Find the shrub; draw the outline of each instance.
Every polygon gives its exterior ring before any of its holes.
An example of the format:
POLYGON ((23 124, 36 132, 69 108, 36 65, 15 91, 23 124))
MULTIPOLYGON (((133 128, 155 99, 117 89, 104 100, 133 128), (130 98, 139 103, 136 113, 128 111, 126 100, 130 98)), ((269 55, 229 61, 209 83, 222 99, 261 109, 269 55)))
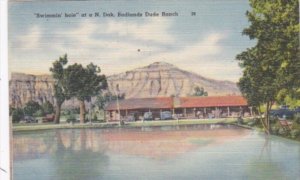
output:
POLYGON ((249 126, 254 126, 258 124, 259 120, 258 118, 255 118, 253 119, 246 124, 249 126))
POLYGON ((271 115, 269 119, 270 121, 270 123, 274 123, 278 122, 278 117, 276 116, 271 115))
POLYGON ((23 109, 21 108, 15 108, 17 109, 13 109, 11 113, 12 117, 12 119, 13 123, 17 123, 21 120, 24 115, 23 109))
POLYGON ((297 138, 300 134, 300 130, 296 129, 292 129, 294 130, 291 130, 290 134, 292 138, 297 138))
POLYGON ((54 112, 54 108, 52 104, 48 101, 44 102, 46 103, 43 103, 41 107, 45 114, 52 114, 54 112))
POLYGON ((96 114, 94 114, 92 119, 93 121, 97 121, 97 119, 98 119, 96 114))
POLYGON ((286 130, 282 129, 284 128, 279 128, 278 133, 280 135, 286 135, 287 134, 286 130))
POLYGON ((278 135, 279 131, 280 128, 277 126, 275 125, 271 127, 271 130, 272 134, 277 135, 278 135))
POLYGON ((296 113, 295 115, 294 113, 294 118, 293 118, 296 123, 300 124, 300 113, 296 113))
POLYGON ((70 110, 66 109, 61 111, 61 115, 70 115, 71 114, 70 110))
POLYGON ((73 122, 77 121, 76 120, 76 116, 74 114, 71 114, 67 115, 67 120, 66 120, 68 123, 73 122))
POLYGON ((37 102, 33 101, 28 101, 30 102, 27 102, 24 108, 24 111, 26 115, 30 115, 31 116, 36 112, 41 109, 41 107, 37 102))
POLYGON ((44 116, 45 114, 43 110, 41 109, 37 111, 33 114, 33 116, 38 117, 44 116))
POLYGON ((237 121, 238 123, 239 124, 243 124, 244 122, 242 117, 238 117, 237 121))

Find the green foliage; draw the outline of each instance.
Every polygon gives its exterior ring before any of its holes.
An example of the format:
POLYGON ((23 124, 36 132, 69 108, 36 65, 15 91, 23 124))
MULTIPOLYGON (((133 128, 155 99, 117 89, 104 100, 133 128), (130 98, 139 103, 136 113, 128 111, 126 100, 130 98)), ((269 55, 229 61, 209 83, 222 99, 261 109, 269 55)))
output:
POLYGON ((63 55, 65 56, 59 57, 59 60, 54 61, 50 70, 55 81, 54 82, 54 96, 56 100, 56 105, 57 109, 56 110, 55 123, 59 123, 60 119, 60 114, 61 106, 64 101, 71 98, 70 97, 70 96, 67 90, 69 90, 65 87, 64 70, 65 72, 64 66, 68 63, 67 54, 63 55))
POLYGON ((42 109, 45 114, 52 114, 54 112, 54 108, 52 104, 48 101, 47 101, 41 105, 42 109))
POLYGON ((105 105, 106 107, 107 102, 113 101, 117 100, 117 96, 119 100, 123 99, 125 98, 125 94, 124 93, 118 94, 118 96, 114 94, 109 91, 108 91, 104 93, 101 93, 101 94, 97 96, 95 104, 100 108, 98 109, 104 109, 105 105))
MULTIPOLYGON (((280 98, 279 96, 278 98, 278 102, 279 100, 280 104, 287 105, 291 108, 293 108, 300 107, 300 98, 296 99, 298 98, 294 98, 289 95, 285 95, 285 98, 281 99, 280 98)), ((283 93, 282 90, 281 92, 283 93)))
POLYGON ((194 91, 193 96, 208 96, 208 92, 206 92, 202 86, 201 88, 197 86, 194 88, 194 91))
POLYGON ((94 114, 92 120, 93 121, 97 121, 97 119, 98 119, 96 114, 94 114))
POLYGON ((292 138, 296 138, 300 136, 300 130, 298 129, 295 129, 291 130, 290 134, 292 138))
POLYGON ((52 72, 52 76, 55 80, 54 87, 54 96, 56 100, 57 104, 59 104, 61 105, 65 100, 70 98, 69 93, 68 93, 64 83, 65 83, 64 72, 64 66, 68 63, 67 54, 63 55, 65 56, 59 57, 59 60, 54 61, 50 70, 52 72))
POLYGON ((72 114, 67 115, 66 119, 67 117, 66 121, 69 123, 70 122, 75 122, 76 120, 76 115, 71 113, 72 114))
MULTIPOLYGON (((91 100, 91 97, 96 95, 100 93, 100 91, 107 88, 107 83, 105 75, 100 75, 101 70, 98 66, 91 63, 84 67, 80 64, 76 63, 65 68, 64 66, 68 63, 67 55, 65 55, 54 62, 52 68, 51 66, 50 70, 55 81, 54 86, 54 95, 56 99, 58 109, 56 114, 60 114, 61 104, 66 100, 72 97, 76 97, 77 99, 81 101, 80 111, 82 116, 81 119, 83 121, 85 112, 84 105, 84 100, 91 100)), ((55 122, 59 124, 59 117, 55 117, 55 122)))
POLYGON ((9 108, 9 115, 11 116, 13 111, 16 109, 17 108, 15 108, 11 106, 9 108))
POLYGON ((278 117, 276 116, 270 116, 270 121, 271 123, 275 123, 278 122, 278 117))
POLYGON ((294 118, 293 118, 296 123, 300 124, 300 113, 296 113, 295 115, 294 113, 294 118))
POLYGON ((74 63, 76 64, 70 65, 65 69, 63 74, 65 87, 67 90, 70 97, 75 97, 80 101, 80 120, 83 124, 85 117, 85 108, 84 101, 86 100, 90 101, 92 97, 97 95, 101 93, 101 90, 103 90, 107 88, 107 83, 105 75, 100 75, 101 70, 100 69, 100 68, 92 63, 88 64, 85 68, 80 64, 74 63))
POLYGON ((282 0, 275 1, 259 0, 250 0, 251 11, 247 11, 246 14, 250 23, 250 26, 244 29, 243 34, 249 36, 250 39, 255 39, 257 43, 254 47, 246 49, 243 53, 238 54, 236 58, 240 61, 240 65, 243 69, 243 75, 239 80, 238 85, 243 95, 247 98, 249 105, 257 107, 266 104, 266 111, 268 113, 275 101, 281 101, 289 95, 292 99, 299 99, 300 95, 300 73, 299 69, 300 65, 299 56, 299 0, 293 0, 286 1, 282 0))
POLYGON ((24 115, 24 112, 22 108, 12 108, 11 111, 12 119, 13 123, 17 123, 21 120, 24 115))
POLYGON ((45 115, 44 111, 42 110, 44 109, 41 109, 37 110, 34 114, 33 112, 33 116, 37 117, 41 117, 45 115))
MULTIPOLYGON (((256 46, 240 54, 237 58, 241 61, 241 65, 245 68, 243 79, 251 84, 257 84, 256 81, 261 80, 257 85, 272 85, 268 88, 260 88, 256 91, 269 92, 273 101, 274 95, 281 101, 287 96, 291 96, 292 99, 299 99, 300 95, 300 73, 299 69, 300 65, 299 56, 299 31, 300 27, 299 22, 299 1, 295 0, 283 1, 285 0, 269 1, 264 0, 260 1, 256 0, 250 0, 252 11, 246 13, 250 24, 249 28, 244 29, 243 34, 248 35, 252 39, 256 39, 257 43, 256 46), (246 76, 256 75, 261 77, 247 79, 246 76)), ((258 88, 258 86, 252 86, 250 87, 258 88)))
POLYGON ((251 120, 247 123, 247 125, 252 127, 258 124, 259 120, 258 118, 255 118, 251 120))
POLYGON ((41 109, 41 106, 39 105, 40 104, 34 101, 30 101, 28 102, 27 102, 24 108, 24 112, 26 115, 30 115, 31 116, 36 112, 41 109))
POLYGON ((81 64, 80 64, 74 63, 76 64, 70 65, 65 69, 64 74, 64 83, 69 92, 70 97, 76 97, 80 100, 83 101, 88 99, 93 96, 97 95, 100 91, 107 88, 107 84, 105 75, 99 75, 100 71, 101 72, 99 67, 91 63, 84 68, 81 64))

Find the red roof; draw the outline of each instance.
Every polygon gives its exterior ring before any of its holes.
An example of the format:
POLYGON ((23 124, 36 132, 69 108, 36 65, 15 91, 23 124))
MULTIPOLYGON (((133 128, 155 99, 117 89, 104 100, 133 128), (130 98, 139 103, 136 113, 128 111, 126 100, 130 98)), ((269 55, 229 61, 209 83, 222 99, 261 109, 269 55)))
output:
MULTIPOLYGON (((170 109, 174 107, 179 108, 184 108, 207 107, 224 107, 231 106, 229 107, 238 106, 247 106, 247 102, 246 99, 241 96, 209 96, 207 97, 182 97, 177 100, 174 99, 170 97, 166 97, 148 98, 129 99, 119 100, 119 108, 123 110, 126 109, 170 109)), ((104 109, 109 110, 117 110, 117 101, 113 101, 108 103, 107 107, 104 109)))
MULTIPOLYGON (((173 101, 171 97, 159 97, 155 98, 147 98, 129 99, 119 100, 119 108, 122 109, 169 109, 173 107, 173 101)), ((117 103, 116 101, 112 101, 111 103, 110 101, 105 109, 108 110, 116 110, 117 108, 117 103)))
POLYGON ((186 108, 201 107, 218 107, 237 106, 247 106, 247 102, 245 98, 241 96, 210 96, 206 97, 184 97, 180 98, 180 107, 186 108))

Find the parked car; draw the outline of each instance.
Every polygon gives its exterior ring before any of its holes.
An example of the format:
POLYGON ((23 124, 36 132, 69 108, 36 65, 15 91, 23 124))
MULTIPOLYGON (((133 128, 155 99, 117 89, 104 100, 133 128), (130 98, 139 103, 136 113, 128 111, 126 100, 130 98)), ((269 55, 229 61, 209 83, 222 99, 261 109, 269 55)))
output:
POLYGON ((298 107, 294 109, 295 114, 296 113, 300 113, 300 107, 298 107))
POLYGON ((144 117, 144 120, 153 120, 153 117, 152 112, 145 112, 144 115, 143 119, 144 117))
POLYGON ((295 112, 287 108, 279 108, 281 109, 272 110, 270 111, 270 115, 274 117, 284 118, 284 117, 288 119, 291 119, 293 117, 294 113, 295 112))
POLYGON ((136 121, 138 118, 136 113, 129 113, 129 115, 127 115, 126 120, 127 121, 136 121))
POLYGON ((37 123, 38 122, 34 117, 30 116, 26 116, 28 115, 24 116, 21 120, 20 123, 37 123))
POLYGON ((162 113, 161 111, 160 118, 162 120, 168 120, 172 119, 172 113, 169 111, 163 111, 162 113))
POLYGON ((53 122, 54 120, 55 115, 53 114, 47 114, 46 116, 42 118, 42 122, 53 122))

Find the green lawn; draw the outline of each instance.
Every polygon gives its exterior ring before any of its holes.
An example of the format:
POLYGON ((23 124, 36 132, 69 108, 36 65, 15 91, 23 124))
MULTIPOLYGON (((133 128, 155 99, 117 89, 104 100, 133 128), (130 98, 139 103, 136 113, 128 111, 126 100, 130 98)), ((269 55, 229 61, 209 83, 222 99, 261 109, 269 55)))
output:
MULTIPOLYGON (((102 128, 119 127, 119 122, 105 123, 94 123, 90 124, 88 123, 82 124, 76 123, 72 125, 65 122, 61 122, 60 124, 47 123, 43 123, 19 124, 13 124, 13 131, 28 131, 37 130, 56 129, 60 129, 79 128, 102 128)), ((227 124, 234 123, 236 122, 236 118, 226 118, 222 119, 187 119, 176 121, 178 120, 170 120, 160 121, 162 120, 154 121, 148 121, 126 122, 124 126, 125 127, 132 127, 153 126, 159 126, 174 125, 205 124, 225 123, 227 124)))
POLYGON ((129 122, 128 121, 127 126, 133 127, 148 126, 155 126, 174 125, 180 125, 199 124, 206 124, 225 123, 232 123, 236 122, 236 118, 225 118, 221 119, 191 119, 175 120, 167 120, 161 121, 163 120, 153 121, 145 121, 129 122))

